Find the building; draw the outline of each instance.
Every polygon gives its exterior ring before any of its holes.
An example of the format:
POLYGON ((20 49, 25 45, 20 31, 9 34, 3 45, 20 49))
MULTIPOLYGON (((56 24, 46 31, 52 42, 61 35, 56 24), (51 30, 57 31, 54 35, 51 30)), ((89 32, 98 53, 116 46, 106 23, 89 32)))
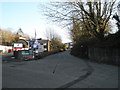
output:
POLYGON ((23 48, 27 48, 26 47, 30 49, 30 50, 34 48, 39 49, 37 48, 41 49, 40 48, 45 50, 42 51, 46 52, 50 51, 50 41, 49 40, 41 39, 42 38, 38 39, 33 39, 35 38, 31 39, 28 39, 23 37, 19 37, 18 41, 15 43, 22 43, 23 44, 23 48), (35 46, 37 47, 34 47, 35 46), (42 47, 41 48, 41 46, 42 46, 42 47))
POLYGON ((45 52, 49 52, 50 50, 50 42, 51 41, 47 40, 41 39, 43 40, 38 40, 38 44, 39 43, 44 46, 44 50, 45 52))
POLYGON ((72 48, 73 47, 73 43, 71 42, 66 43, 64 44, 67 45, 67 48, 72 48))
MULTIPOLYGON (((29 47, 33 46, 33 43, 34 45, 36 40, 37 40, 37 41, 39 45, 43 45, 44 51, 45 52, 49 52, 50 50, 50 41, 48 40, 42 39, 31 39, 29 40, 31 44, 30 43, 31 46, 29 47)), ((37 44, 37 43, 36 42, 36 44, 37 44)))

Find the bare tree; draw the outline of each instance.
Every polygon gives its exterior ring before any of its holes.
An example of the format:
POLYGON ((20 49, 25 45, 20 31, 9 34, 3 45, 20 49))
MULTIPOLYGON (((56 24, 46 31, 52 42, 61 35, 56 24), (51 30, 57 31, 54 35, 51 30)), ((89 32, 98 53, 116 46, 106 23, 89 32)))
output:
POLYGON ((88 7, 88 9, 86 9, 84 5, 80 2, 77 3, 78 6, 81 10, 82 16, 82 20, 83 18, 84 23, 89 31, 90 31, 98 38, 103 40, 106 30, 106 28, 108 24, 110 18, 112 14, 113 6, 115 2, 116 1, 110 2, 106 2, 108 1, 103 2, 103 3, 102 5, 101 0, 97 1, 99 2, 88 2, 86 3, 88 7), (87 22, 85 21, 86 19, 87 21, 87 22))
POLYGON ((87 40, 92 37, 91 33, 88 31, 82 21, 81 22, 77 21, 74 21, 74 17, 73 20, 73 26, 71 28, 71 33, 70 34, 72 39, 74 43, 76 43, 80 41, 84 41, 87 40))
POLYGON ((17 32, 15 34, 15 38, 14 42, 15 42, 20 38, 18 37, 23 37, 27 39, 31 38, 30 37, 29 35, 23 32, 21 28, 19 28, 17 32))
POLYGON ((2 41, 5 42, 12 42, 14 40, 15 36, 15 34, 8 30, 6 30, 0 29, 0 36, 2 41))
POLYGON ((58 34, 54 32, 55 31, 51 29, 47 29, 45 35, 50 41, 51 43, 51 50, 59 50, 62 46, 63 45, 62 42, 60 35, 58 35, 58 34))
POLYGON ((50 7, 47 7, 45 14, 47 16, 50 18, 52 18, 53 21, 57 22, 61 22, 61 23, 66 25, 68 26, 72 25, 73 27, 73 16, 77 18, 74 18, 74 22, 78 22, 83 23, 81 24, 85 26, 83 26, 85 31, 89 32, 89 34, 93 35, 99 39, 102 40, 104 39, 106 31, 108 31, 108 29, 106 28, 109 24, 109 20, 112 14, 113 8, 114 5, 116 0, 112 0, 111 2, 104 0, 106 1, 97 0, 99 1, 93 2, 79 2, 81 1, 77 2, 55 2, 50 4, 50 7), (64 23, 68 22, 67 23, 67 24, 64 23))
POLYGON ((114 16, 113 14, 113 18, 118 22, 116 23, 119 31, 120 33, 120 14, 119 16, 120 12, 120 1, 117 6, 118 11, 118 15, 117 12, 114 16))
POLYGON ((44 34, 47 39, 50 40, 54 37, 55 33, 54 35, 54 30, 50 28, 48 28, 45 32, 44 34))

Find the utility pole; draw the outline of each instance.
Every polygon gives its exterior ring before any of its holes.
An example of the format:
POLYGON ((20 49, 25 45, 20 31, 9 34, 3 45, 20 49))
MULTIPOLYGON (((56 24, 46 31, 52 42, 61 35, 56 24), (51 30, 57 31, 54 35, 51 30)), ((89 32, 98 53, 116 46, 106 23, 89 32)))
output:
POLYGON ((35 39, 33 47, 34 48, 33 50, 34 54, 33 52, 34 55, 34 59, 36 56, 36 50, 38 46, 37 36, 36 32, 36 28, 35 31, 35 39))
POLYGON ((35 40, 37 35, 36 32, 36 28, 35 30, 35 40))

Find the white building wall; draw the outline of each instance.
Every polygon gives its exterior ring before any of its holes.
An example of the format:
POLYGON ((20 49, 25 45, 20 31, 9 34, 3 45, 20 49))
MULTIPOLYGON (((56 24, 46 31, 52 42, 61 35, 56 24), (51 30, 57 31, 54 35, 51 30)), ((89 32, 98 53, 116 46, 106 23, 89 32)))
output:
POLYGON ((8 54, 8 50, 13 48, 11 47, 13 46, 6 46, 0 45, 0 51, 1 49, 3 53, 7 52, 8 54))

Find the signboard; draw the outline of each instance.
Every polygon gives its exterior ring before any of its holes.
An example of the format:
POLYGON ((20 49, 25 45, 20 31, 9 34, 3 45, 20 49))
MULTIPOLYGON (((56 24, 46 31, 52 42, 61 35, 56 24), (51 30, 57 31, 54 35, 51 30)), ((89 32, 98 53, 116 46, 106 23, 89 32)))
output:
POLYGON ((14 47, 21 48, 23 47, 23 44, 21 43, 14 43, 14 47))
POLYGON ((44 52, 44 45, 39 45, 38 50, 38 52, 44 52))
POLYGON ((38 48, 38 41, 36 39, 33 45, 33 48, 38 48))

